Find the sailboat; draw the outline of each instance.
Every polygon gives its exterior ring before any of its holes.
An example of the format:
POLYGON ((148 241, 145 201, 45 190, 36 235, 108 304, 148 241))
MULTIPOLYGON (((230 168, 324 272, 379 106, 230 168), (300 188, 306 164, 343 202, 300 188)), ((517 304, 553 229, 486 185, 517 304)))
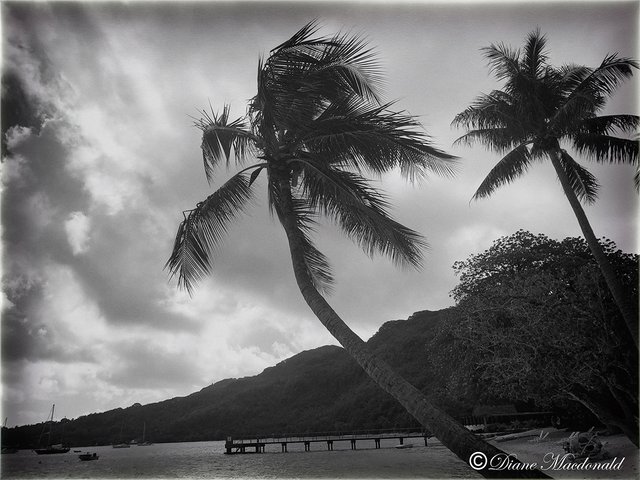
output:
MULTIPOLYGON (((112 445, 113 448, 130 448, 130 444, 129 443, 121 442, 122 443, 117 443, 112 445)), ((122 423, 121 428, 120 435, 120 439, 122 439, 123 435, 123 427, 124 425, 122 423)))
POLYGON ((153 445, 153 443, 145 440, 146 436, 146 422, 144 422, 143 426, 143 430, 142 441, 136 445, 140 446, 146 446, 153 445))
POLYGON ((49 454, 60 454, 69 452, 70 448, 61 444, 52 444, 51 441, 52 428, 55 406, 55 404, 53 404, 50 415, 44 425, 43 430, 40 436, 39 443, 41 443, 43 435, 47 435, 48 439, 48 445, 43 448, 39 448, 34 450, 38 455, 49 454))

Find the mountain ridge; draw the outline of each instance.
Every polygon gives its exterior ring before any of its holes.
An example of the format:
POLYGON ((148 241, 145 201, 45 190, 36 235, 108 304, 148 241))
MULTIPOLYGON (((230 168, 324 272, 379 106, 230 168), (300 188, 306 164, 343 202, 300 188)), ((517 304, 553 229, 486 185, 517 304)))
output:
MULTIPOLYGON (((111 444, 121 435, 131 440, 138 440, 146 423, 146 440, 157 442, 219 440, 229 436, 258 435, 328 431, 346 431, 375 428, 400 428, 417 425, 393 398, 374 384, 351 357, 340 346, 326 345, 298 353, 252 376, 223 379, 186 396, 173 398, 145 405, 137 404, 59 422, 64 424, 64 441, 72 445, 111 444)), ((437 380, 429 367, 427 346, 437 327, 451 309, 436 311, 424 310, 412 314, 408 319, 385 322, 367 342, 373 350, 417 387, 432 396, 437 389, 433 382, 437 380)), ((42 424, 3 429, 3 445, 33 446, 39 435, 42 424)))

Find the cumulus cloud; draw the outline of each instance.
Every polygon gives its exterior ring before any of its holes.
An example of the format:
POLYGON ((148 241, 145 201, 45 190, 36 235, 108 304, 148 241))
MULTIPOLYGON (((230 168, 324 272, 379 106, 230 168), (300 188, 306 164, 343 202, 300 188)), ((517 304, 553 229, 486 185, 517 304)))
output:
POLYGON ((89 239, 90 223, 89 218, 81 212, 72 212, 69 216, 64 225, 73 254, 76 255, 83 253, 87 250, 89 239))

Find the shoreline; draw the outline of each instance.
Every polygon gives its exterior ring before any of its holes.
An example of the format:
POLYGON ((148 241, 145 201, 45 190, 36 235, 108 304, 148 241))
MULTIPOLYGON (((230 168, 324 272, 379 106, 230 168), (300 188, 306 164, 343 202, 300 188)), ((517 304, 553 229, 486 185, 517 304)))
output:
MULTIPOLYGON (((561 459, 565 454, 563 443, 573 432, 552 428, 532 429, 513 436, 499 436, 487 441, 506 453, 516 456, 519 461, 528 464, 536 464, 547 474, 553 478, 574 479, 606 479, 639 478, 639 450, 626 436, 619 434, 598 436, 603 445, 606 456, 599 460, 587 461, 586 464, 599 464, 605 469, 581 468, 571 469, 563 468, 561 459)), ((573 461, 579 466, 584 463, 584 458, 573 461)))

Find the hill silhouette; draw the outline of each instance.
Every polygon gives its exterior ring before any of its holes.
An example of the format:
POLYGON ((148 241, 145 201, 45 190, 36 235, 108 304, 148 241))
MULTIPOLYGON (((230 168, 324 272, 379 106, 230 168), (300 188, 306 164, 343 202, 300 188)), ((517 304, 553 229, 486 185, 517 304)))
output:
MULTIPOLYGON (((416 423, 392 397, 375 385, 343 349, 336 346, 325 346, 302 352, 250 377, 225 379, 190 395, 145 405, 135 404, 129 407, 91 414, 71 420, 63 419, 53 429, 63 434, 63 441, 72 446, 103 445, 132 440, 140 441, 144 424, 146 429, 146 441, 162 442, 221 440, 229 436, 247 436, 295 433, 414 427, 416 423)), ((450 315, 452 308, 435 312, 425 311, 415 313, 409 319, 386 322, 368 342, 372 349, 417 387, 433 398, 446 410, 455 415, 468 414, 474 405, 463 405, 445 397, 440 387, 448 372, 435 371, 429 360, 429 348, 446 348, 446 342, 430 343, 441 322, 450 315)), ((42 423, 3 429, 3 445, 35 447, 42 429, 42 423)))

